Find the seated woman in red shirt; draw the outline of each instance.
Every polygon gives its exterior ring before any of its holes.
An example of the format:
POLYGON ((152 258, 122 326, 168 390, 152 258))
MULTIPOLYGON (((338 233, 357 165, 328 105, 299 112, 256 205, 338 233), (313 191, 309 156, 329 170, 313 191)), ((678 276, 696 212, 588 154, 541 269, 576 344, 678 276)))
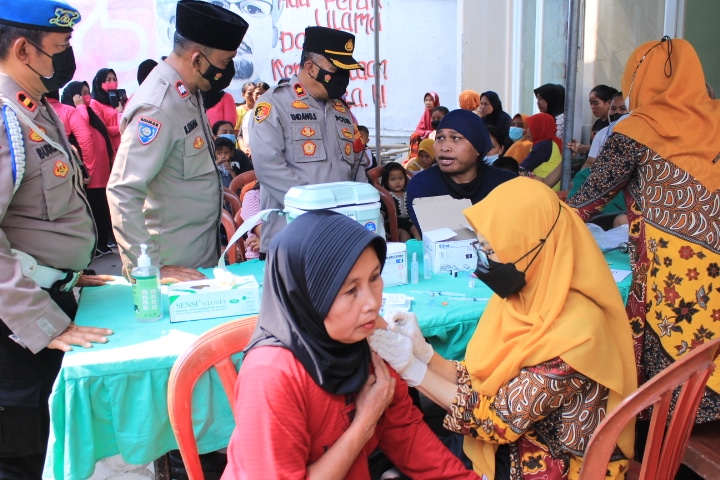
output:
POLYGON ((248 348, 238 377, 235 408, 236 426, 228 448, 228 464, 222 479, 342 478, 370 480, 368 457, 378 446, 404 474, 416 479, 455 479, 478 478, 444 447, 423 420, 422 414, 413 404, 406 384, 375 355, 371 355, 367 338, 382 320, 379 316, 383 284, 381 273, 386 253, 385 241, 345 216, 329 211, 312 211, 293 220, 273 241, 268 253, 262 301, 256 329, 248 348))

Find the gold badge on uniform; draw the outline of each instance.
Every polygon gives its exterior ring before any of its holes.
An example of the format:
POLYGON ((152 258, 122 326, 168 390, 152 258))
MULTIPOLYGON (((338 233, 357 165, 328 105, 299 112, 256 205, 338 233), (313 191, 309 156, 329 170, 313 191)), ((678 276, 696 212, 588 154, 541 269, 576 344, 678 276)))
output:
POLYGON ((254 115, 256 122, 260 123, 266 119, 270 115, 272 107, 270 103, 265 102, 261 102, 255 106, 254 115))
POLYGON ((336 100, 333 105, 334 109, 339 112, 342 113, 346 113, 346 109, 341 101, 337 100, 336 100))
MULTIPOLYGON (((43 139, 40 134, 38 134, 35 130, 31 129, 30 132, 30 140, 34 142, 41 142, 44 140, 43 139)), ((46 130, 40 126, 39 130, 40 130, 44 133, 46 133, 46 130)))
POLYGON ((352 52, 354 48, 353 40, 351 39, 350 39, 346 42, 345 46, 345 50, 348 52, 352 52))
POLYGON ((296 83, 293 88, 294 88, 296 95, 300 97, 305 96, 305 92, 304 88, 300 83, 296 83))
POLYGON ((60 161, 56 161, 54 167, 54 174, 56 177, 60 177, 65 178, 69 171, 69 167, 64 162, 60 161))
POLYGON ((341 131, 343 135, 346 139, 352 140, 354 136, 352 132, 347 128, 343 128, 341 131))
POLYGON ((345 155, 348 156, 351 154, 352 150, 352 148, 351 143, 346 143, 344 148, 345 152, 345 155))
POLYGON ((203 138, 199 136, 197 137, 196 137, 193 145, 195 149, 200 149, 204 146, 205 142, 203 138))
POLYGON ((297 100, 292 103, 292 107, 296 108, 297 109, 308 109, 309 107, 309 105, 304 102, 300 100, 297 100))
POLYGON ((315 130, 308 126, 306 126, 301 130, 300 134, 306 137, 311 137, 315 135, 316 134, 315 130))
POLYGON ((306 156, 310 156, 314 155, 317 148, 316 144, 313 142, 308 140, 302 145, 304 155, 306 156))

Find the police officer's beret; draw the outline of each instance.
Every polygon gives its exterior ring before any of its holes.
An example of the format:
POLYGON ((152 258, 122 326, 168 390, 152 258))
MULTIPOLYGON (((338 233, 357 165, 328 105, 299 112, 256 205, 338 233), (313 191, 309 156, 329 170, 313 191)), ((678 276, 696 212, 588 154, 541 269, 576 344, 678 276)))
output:
POLYGON ((176 28, 179 34, 189 40, 208 47, 221 50, 233 51, 238 48, 249 26, 247 22, 238 15, 221 7, 204 1, 194 0, 182 0, 177 4, 176 19, 176 28))
POLYGON ((346 32, 325 27, 316 26, 306 28, 303 49, 308 52, 318 53, 326 57, 338 68, 347 70, 360 69, 364 69, 352 56, 355 44, 355 36, 346 32))
POLYGON ((55 0, 15 0, 4 3, 0 9, 0 24, 35 30, 64 33, 72 31, 74 25, 80 21, 81 15, 77 9, 63 2, 55 0))

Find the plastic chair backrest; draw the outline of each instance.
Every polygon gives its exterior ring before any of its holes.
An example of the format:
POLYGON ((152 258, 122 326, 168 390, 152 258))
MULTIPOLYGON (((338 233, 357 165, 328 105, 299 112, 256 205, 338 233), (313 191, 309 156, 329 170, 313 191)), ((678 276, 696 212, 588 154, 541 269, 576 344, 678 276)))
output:
MULTIPOLYGON (((227 259, 226 264, 231 264, 245 261, 245 246, 243 238, 240 238, 232 248, 228 249, 227 254, 227 259)), ((225 231, 228 240, 230 240, 235 233, 237 228, 233 215, 225 209, 222 209, 221 214, 221 224, 225 231)))
POLYGON ((386 209, 388 217, 389 231, 389 241, 394 242, 399 242, 399 236, 397 214, 397 208, 394 200, 388 191, 378 185, 374 186, 380 194, 380 198, 386 209))
POLYGON ((237 195, 231 192, 223 191, 223 198, 224 204, 229 205, 231 210, 230 213, 234 216, 238 212, 239 212, 241 208, 241 204, 240 200, 237 195))
POLYGON ((232 179, 228 188, 240 198, 241 191, 243 186, 249 182, 257 180, 256 176, 255 171, 251 170, 246 172, 241 173, 232 179))
POLYGON ((188 475, 189 480, 202 480, 204 477, 194 434, 192 418, 192 398, 193 390, 199 378, 213 367, 216 369, 232 409, 234 410, 235 398, 235 386, 238 374, 231 357, 245 348, 252 335, 257 320, 257 316, 247 318, 237 319, 218 326, 201 335, 176 361, 170 373, 168 388, 168 409, 170 422, 188 475))
POLYGON ((380 182, 381 174, 382 176, 383 166, 378 166, 370 169, 366 171, 366 175, 370 181, 373 186, 382 188, 380 182))
POLYGON ((720 352, 720 338, 696 347, 643 385, 625 399, 605 417, 595 431, 586 450, 579 480, 603 480, 618 437, 622 429, 642 411, 652 406, 652 415, 639 478, 646 480, 673 480, 686 450, 698 407, 708 380, 714 369, 714 360, 720 352), (679 387, 679 393, 673 407, 673 391, 679 387))

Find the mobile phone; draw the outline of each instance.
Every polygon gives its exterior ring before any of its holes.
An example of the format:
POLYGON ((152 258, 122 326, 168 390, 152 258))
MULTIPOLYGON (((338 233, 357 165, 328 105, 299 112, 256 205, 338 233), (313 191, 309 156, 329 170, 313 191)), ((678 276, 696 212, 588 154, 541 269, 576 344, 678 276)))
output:
POLYGON ((125 89, 118 89, 116 90, 109 90, 108 93, 109 99, 112 107, 116 108, 120 105, 124 106, 127 102, 127 95, 125 89))

